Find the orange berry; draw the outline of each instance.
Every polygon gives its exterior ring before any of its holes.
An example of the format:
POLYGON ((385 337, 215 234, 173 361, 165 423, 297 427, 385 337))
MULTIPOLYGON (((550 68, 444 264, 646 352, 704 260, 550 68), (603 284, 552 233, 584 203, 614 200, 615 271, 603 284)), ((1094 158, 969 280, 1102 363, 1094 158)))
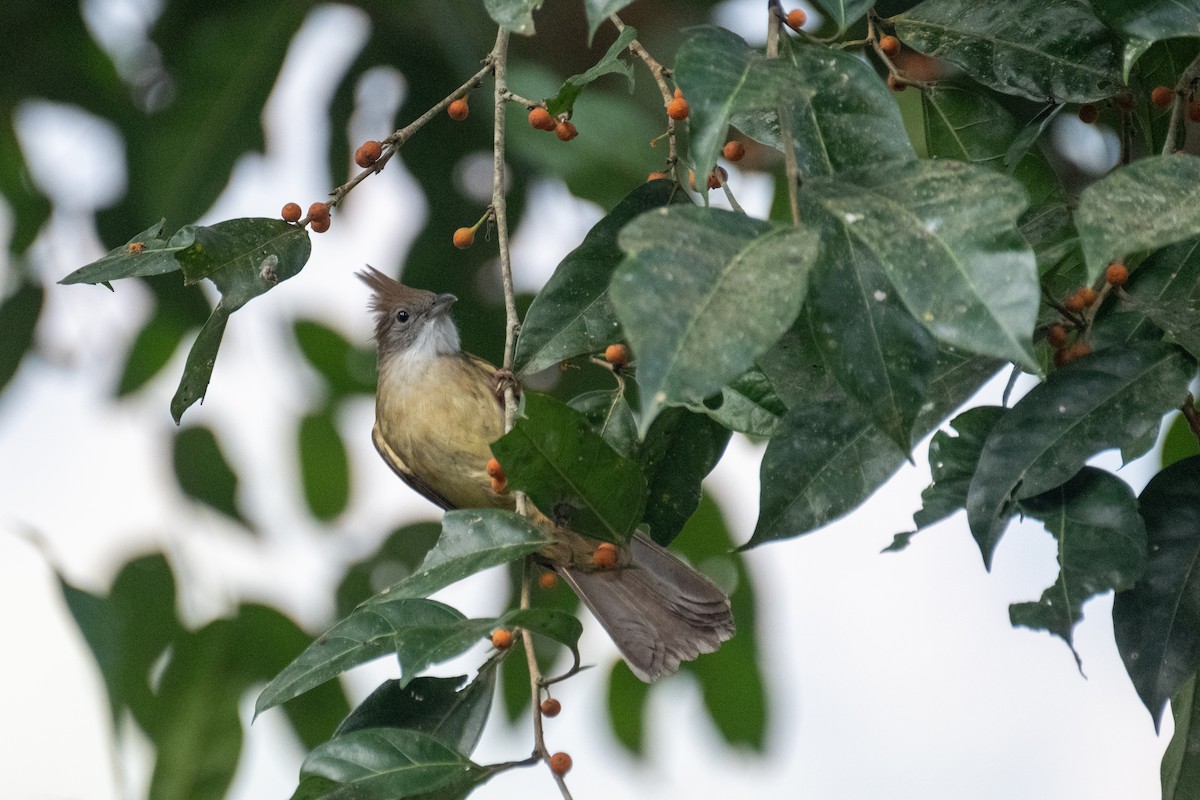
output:
POLYGON ((628 349, 625 345, 617 343, 608 346, 604 352, 605 360, 617 368, 623 367, 628 363, 629 357, 629 353, 628 349))
POLYGON ((1095 289, 1089 286, 1080 289, 1078 293, 1079 294, 1085 308, 1094 305, 1098 298, 1098 294, 1095 289))
POLYGON ((683 98, 683 93, 680 88, 676 87, 673 94, 674 98, 683 98))
POLYGON ((654 171, 649 173, 647 177, 647 182, 666 179, 669 177, 667 173, 658 171, 654 171))
POLYGON ((556 573, 549 571, 544 571, 539 576, 539 586, 544 590, 550 590, 556 587, 558 580, 556 573))
POLYGON ((1127 267, 1122 263, 1118 262, 1114 262, 1107 267, 1105 275, 1106 281, 1113 286, 1120 287, 1125 285, 1129 277, 1129 272, 1127 267))
POLYGON ((1165 108, 1171 104, 1174 94, 1173 90, 1169 87, 1163 85, 1159 85, 1154 88, 1151 93, 1151 101, 1156 107, 1165 108))
POLYGON ((281 218, 288 222, 295 223, 302 217, 302 210, 300 206, 292 201, 283 206, 281 213, 281 218))
POLYGON ((686 100, 682 96, 677 96, 666 104, 667 115, 672 119, 678 121, 686 119, 689 115, 689 106, 686 100))
POLYGON ((722 153, 726 160, 733 162, 738 162, 745 156, 745 147, 741 142, 734 140, 726 143, 723 148, 722 153))
POLYGON ((311 219, 309 225, 310 230, 315 233, 322 233, 330 229, 331 221, 329 217, 325 216, 311 219))
POLYGON ((488 460, 486 464, 486 474, 492 478, 505 478, 505 473, 503 468, 497 459, 493 457, 488 460))
POLYGON ((1093 124, 1098 120, 1099 114, 1098 108, 1092 104, 1082 104, 1078 110, 1078 118, 1086 124, 1093 124))
POLYGON ((556 717, 561 711, 561 703, 557 700, 553 698, 549 698, 541 703, 540 708, 541 714, 546 717, 556 717))
POLYGON ((1078 313, 1082 311, 1086 306, 1082 290, 1078 290, 1067 297, 1064 302, 1064 306, 1070 311, 1078 313))
POLYGON ((356 152, 355 157, 355 161, 357 165, 363 168, 367 168, 373 166, 382 155, 382 147, 380 143, 373 140, 369 140, 361 145, 356 152))
POLYGON ((1064 363, 1070 363, 1091 353, 1092 349, 1086 342, 1076 342, 1065 349, 1064 363))
POLYGON ((475 229, 468 227, 460 227, 454 231, 452 238, 454 246, 460 249, 465 249, 471 247, 475 239, 475 229))
POLYGON ((507 489, 507 478, 502 476, 503 477, 495 477, 491 478, 491 489, 493 493, 498 495, 505 494, 507 489))
POLYGON ((460 121, 466 119, 469 114, 468 100, 464 97, 455 100, 450 103, 447 109, 448 114, 453 120, 460 121))
POLYGON ((592 565, 599 569, 610 569, 618 564, 619 554, 615 546, 611 543, 606 542, 600 544, 595 550, 592 555, 592 565))
POLYGON ((1200 100, 1194 100, 1189 102, 1187 112, 1188 118, 1193 122, 1200 122, 1200 100))
POLYGON ((788 13, 785 20, 787 25, 794 30, 798 30, 804 25, 807 20, 806 12, 800 9, 794 9, 788 13))
POLYGON ((892 91, 897 92, 903 91, 907 88, 907 84, 900 80, 893 74, 889 73, 886 80, 887 85, 892 91))
POLYGON ((330 209, 328 204, 323 202, 316 202, 311 204, 308 210, 308 217, 313 221, 324 218, 328 220, 330 216, 330 209))
POLYGON ((566 774, 571 768, 573 764, 571 757, 566 752, 558 752, 551 756, 549 760, 549 765, 552 772, 560 777, 566 774))
POLYGON ((512 646, 514 639, 512 632, 504 629, 497 629, 491 635, 491 641, 494 647, 501 650, 506 650, 512 646))
POLYGON ((575 138, 578 134, 578 130, 574 124, 567 120, 563 120, 558 122, 555 128, 556 136, 562 141, 569 141, 575 138))
POLYGON ((556 124, 553 118, 546 108, 536 107, 530 110, 528 117, 529 124, 534 128, 539 130, 550 131, 555 130, 556 124))
POLYGON ((707 180, 707 188, 711 190, 719 189, 723 184, 727 182, 728 174, 724 168, 719 166, 714 168, 710 173, 707 180))
POLYGON ((879 39, 879 45, 882 52, 889 58, 895 58, 900 52, 902 48, 901 42, 897 37, 890 35, 885 35, 879 39))
POLYGON ((1064 326, 1060 324, 1055 324, 1050 327, 1047 332, 1047 341, 1050 346, 1057 349, 1063 347, 1067 341, 1067 332, 1064 326))
MULTIPOLYGON (((130 242, 126 247, 126 252, 129 254, 139 254, 145 251, 145 242, 130 242)), ((299 210, 297 206, 297 213, 299 210)))

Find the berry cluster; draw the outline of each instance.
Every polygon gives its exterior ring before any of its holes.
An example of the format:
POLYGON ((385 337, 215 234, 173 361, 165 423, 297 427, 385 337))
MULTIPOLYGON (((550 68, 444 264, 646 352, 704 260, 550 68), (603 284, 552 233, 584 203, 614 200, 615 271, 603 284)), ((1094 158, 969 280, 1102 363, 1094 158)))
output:
POLYGON ((1053 361, 1056 367, 1061 367, 1091 353, 1092 349, 1085 338, 1094 310, 1109 292, 1121 289, 1129 280, 1129 270, 1122 262, 1113 262, 1106 268, 1104 289, 1100 292, 1089 286, 1080 287, 1067 296, 1062 303, 1063 321, 1052 324, 1046 331, 1046 341, 1054 351, 1053 361), (1083 331, 1072 342, 1070 329, 1083 331))

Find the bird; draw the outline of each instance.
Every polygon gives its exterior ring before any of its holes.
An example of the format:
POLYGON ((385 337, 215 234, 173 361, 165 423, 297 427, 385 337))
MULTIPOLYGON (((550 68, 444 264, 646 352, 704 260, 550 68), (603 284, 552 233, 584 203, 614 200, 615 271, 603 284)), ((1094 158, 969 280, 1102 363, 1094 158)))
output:
MULTIPOLYGON (((512 494, 495 492, 486 466, 492 455, 489 445, 505 433, 503 396, 497 389, 508 375, 489 362, 462 350, 458 329, 450 313, 456 296, 408 287, 370 266, 356 274, 373 292, 367 307, 374 317, 378 373, 373 444, 385 463, 410 487, 444 510, 467 508, 516 508, 512 494)), ((552 543, 539 552, 540 558, 562 576, 610 636, 633 673, 646 683, 678 671, 681 663, 713 651, 734 635, 735 625, 728 596, 706 577, 638 530, 630 539, 615 569, 596 569, 590 561, 597 542, 555 523, 535 508, 530 509, 531 520, 548 534, 552 543)))

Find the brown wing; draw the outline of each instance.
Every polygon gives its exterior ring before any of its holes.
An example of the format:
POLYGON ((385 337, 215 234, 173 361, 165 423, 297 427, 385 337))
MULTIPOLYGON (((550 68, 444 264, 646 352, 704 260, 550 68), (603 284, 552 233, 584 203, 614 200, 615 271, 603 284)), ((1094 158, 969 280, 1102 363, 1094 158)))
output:
POLYGON ((372 433, 372 439, 376 449, 382 458, 405 483, 435 505, 447 510, 455 508, 445 497, 415 475, 395 452, 389 447, 376 425, 372 433))

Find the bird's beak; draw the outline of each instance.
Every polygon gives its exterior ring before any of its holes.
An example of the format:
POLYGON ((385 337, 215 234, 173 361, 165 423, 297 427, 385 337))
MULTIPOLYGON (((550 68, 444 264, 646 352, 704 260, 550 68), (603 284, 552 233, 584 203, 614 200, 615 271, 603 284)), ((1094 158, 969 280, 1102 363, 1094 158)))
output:
POLYGON ((455 295, 447 293, 436 295, 431 311, 431 316, 441 316, 448 312, 451 307, 458 299, 455 295))

